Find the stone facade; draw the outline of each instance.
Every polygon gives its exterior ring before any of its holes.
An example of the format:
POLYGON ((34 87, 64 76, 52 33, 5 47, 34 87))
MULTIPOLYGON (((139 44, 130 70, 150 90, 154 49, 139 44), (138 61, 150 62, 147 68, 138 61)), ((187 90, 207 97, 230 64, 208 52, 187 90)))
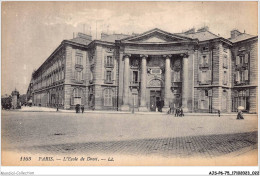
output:
POLYGON ((158 111, 167 112, 170 108, 182 107, 185 112, 215 112, 219 110, 223 112, 236 111, 237 107, 244 105, 247 112, 253 113, 257 112, 257 37, 236 32, 230 39, 225 39, 209 32, 207 27, 196 31, 192 30, 178 34, 172 34, 158 29, 154 29, 145 33, 131 36, 123 35, 102 35, 101 40, 91 40, 91 36, 80 34, 72 40, 64 40, 61 44, 42 65, 38 70, 33 73, 30 92, 34 105, 49 106, 54 107, 58 106, 65 109, 74 109, 77 103, 88 109, 95 110, 144 111, 158 111), (240 71, 243 75, 243 81, 238 82, 236 75, 240 71), (244 65, 238 64, 238 55, 243 61, 244 65))

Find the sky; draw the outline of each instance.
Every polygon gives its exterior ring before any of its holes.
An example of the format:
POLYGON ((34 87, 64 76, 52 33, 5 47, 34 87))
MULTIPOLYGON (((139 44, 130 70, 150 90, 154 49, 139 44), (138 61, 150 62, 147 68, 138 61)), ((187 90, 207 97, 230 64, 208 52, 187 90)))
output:
POLYGON ((231 29, 237 29, 243 32, 254 35, 258 35, 257 2, 2 2, 2 11, 1 16, 2 20, 1 29, 2 34, 1 65, 1 95, 9 94, 16 88, 22 94, 26 93, 31 77, 32 72, 37 69, 58 46, 64 39, 69 39, 73 38, 73 32, 83 32, 92 35, 92 39, 99 39, 101 32, 110 33, 122 33, 126 34, 141 33, 156 28, 173 33, 179 33, 190 29, 194 27, 197 29, 204 26, 208 26, 210 31, 225 38, 229 38, 231 29))

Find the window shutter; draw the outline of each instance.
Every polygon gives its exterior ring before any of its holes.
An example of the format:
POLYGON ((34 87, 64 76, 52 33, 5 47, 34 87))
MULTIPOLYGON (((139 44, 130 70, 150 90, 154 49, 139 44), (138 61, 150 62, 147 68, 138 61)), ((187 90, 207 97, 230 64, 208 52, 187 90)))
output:
MULTIPOLYGON (((140 84, 140 78, 141 74, 140 76, 140 71, 138 71, 138 81, 140 84)), ((172 73, 173 73, 173 72, 172 71, 172 73)), ((173 77, 173 74, 172 75, 173 77)), ((173 78, 172 79, 173 81, 173 78)))
POLYGON ((107 56, 104 56, 104 67, 108 66, 107 65, 107 56))
POLYGON ((248 70, 245 70, 244 73, 244 77, 247 82, 248 79, 248 70))
POLYGON ((114 71, 111 71, 111 80, 114 81, 115 80, 114 77, 114 71))
POLYGON ((82 81, 83 79, 83 69, 80 73, 81 79, 82 81))
POLYGON ((201 82, 201 71, 199 69, 198 76, 198 81, 201 82))
POLYGON ((239 65, 240 63, 240 57, 238 56, 236 56, 236 65, 239 65))
POLYGON ((248 63, 248 54, 245 54, 245 61, 243 62, 248 63))
POLYGON ((208 65, 209 61, 209 55, 206 55, 205 60, 205 64, 208 65))
POLYGON ((236 73, 236 80, 239 84, 240 80, 240 74, 238 70, 236 73))
POLYGON ((200 59, 199 63, 199 67, 202 67, 203 63, 203 56, 201 56, 200 59))
POLYGON ((111 56, 112 62, 111 62, 114 67, 114 56, 111 56))
POLYGON ((107 80, 106 73, 107 71, 105 69, 104 74, 104 80, 107 80))
POLYGON ((244 96, 249 97, 250 96, 249 89, 246 90, 246 95, 244 96))
POLYGON ((208 83, 211 83, 211 77, 212 79, 211 70, 208 70, 207 73, 208 81, 207 79, 208 83))

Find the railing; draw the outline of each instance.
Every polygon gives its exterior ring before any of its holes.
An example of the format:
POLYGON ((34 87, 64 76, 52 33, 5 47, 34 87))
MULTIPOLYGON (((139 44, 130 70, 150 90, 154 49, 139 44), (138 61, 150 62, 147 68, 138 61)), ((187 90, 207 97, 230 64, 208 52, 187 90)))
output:
POLYGON ((141 82, 135 81, 131 81, 130 83, 130 87, 139 87, 140 83, 141 82))
POLYGON ((113 84, 114 82, 114 80, 104 80, 104 83, 107 84, 113 84))
POLYGON ((83 65, 79 64, 75 64, 75 68, 78 68, 83 69, 83 65))
POLYGON ((210 64, 209 66, 209 63, 202 63, 204 64, 199 64, 199 68, 209 68, 210 64))
POLYGON ((114 64, 112 63, 106 63, 105 66, 107 68, 113 68, 114 66, 114 64))

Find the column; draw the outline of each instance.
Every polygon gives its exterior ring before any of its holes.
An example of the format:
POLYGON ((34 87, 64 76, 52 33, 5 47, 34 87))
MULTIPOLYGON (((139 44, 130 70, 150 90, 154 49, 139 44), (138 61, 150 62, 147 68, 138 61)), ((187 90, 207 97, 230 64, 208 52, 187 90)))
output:
POLYGON ((124 84, 123 89, 124 87, 123 94, 123 104, 121 108, 122 111, 129 111, 129 61, 130 55, 125 55, 124 58, 124 84))
POLYGON ((188 79, 189 81, 188 74, 188 56, 186 53, 183 58, 182 77, 182 107, 184 112, 188 112, 187 102, 188 100, 188 92, 192 90, 189 90, 189 83, 188 79))
POLYGON ((139 111, 148 111, 146 104, 146 85, 147 79, 146 81, 147 69, 147 57, 149 56, 145 55, 140 55, 141 59, 141 90, 140 88, 141 92, 141 103, 139 109, 139 111))
POLYGON ((162 56, 165 58, 165 85, 164 90, 165 88, 164 102, 164 106, 162 110, 163 112, 167 112, 169 109, 169 105, 171 98, 171 74, 170 59, 171 55, 166 55, 162 56))

